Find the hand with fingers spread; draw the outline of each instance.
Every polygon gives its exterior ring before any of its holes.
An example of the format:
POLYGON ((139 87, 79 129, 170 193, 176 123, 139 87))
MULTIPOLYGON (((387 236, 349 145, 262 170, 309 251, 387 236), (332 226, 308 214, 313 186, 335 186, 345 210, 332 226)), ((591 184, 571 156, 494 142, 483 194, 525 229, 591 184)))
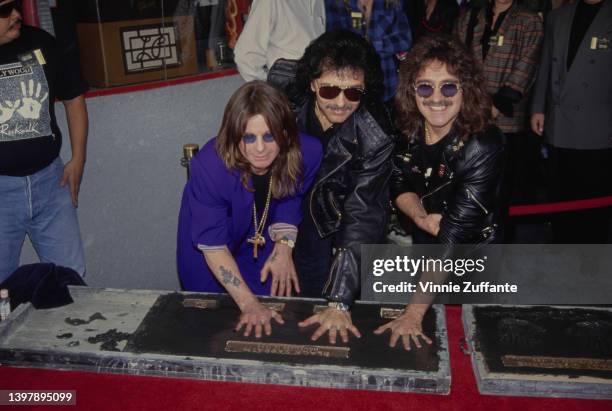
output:
POLYGON ((381 336, 385 331, 390 330, 391 334, 389 346, 394 348, 401 336, 402 342, 405 350, 411 350, 411 343, 418 348, 422 347, 420 339, 430 345, 433 341, 423 333, 422 326, 422 320, 424 315, 428 308, 428 304, 410 304, 402 315, 394 320, 376 329, 374 333, 381 336))
POLYGON ((244 336, 249 337, 254 328, 254 333, 256 338, 262 338, 262 328, 266 335, 270 336, 272 331, 271 322, 273 318, 278 324, 284 324, 284 321, 281 315, 275 311, 264 306, 256 299, 243 307, 240 319, 235 329, 238 333, 244 325, 245 327, 244 336))
POLYGON ((269 275, 272 275, 271 296, 284 296, 291 297, 293 290, 300 293, 300 288, 296 270, 292 258, 292 248, 288 245, 277 242, 272 253, 264 265, 260 273, 262 283, 266 281, 269 275))
POLYGON ((351 317, 350 311, 337 309, 338 308, 329 307, 323 311, 312 316, 297 324, 301 327, 306 327, 315 324, 319 324, 318 328, 312 336, 310 340, 314 341, 318 340, 325 332, 329 332, 329 341, 332 345, 336 343, 337 336, 339 333, 343 342, 347 343, 349 339, 349 330, 356 338, 361 338, 361 334, 357 328, 353 325, 351 317))

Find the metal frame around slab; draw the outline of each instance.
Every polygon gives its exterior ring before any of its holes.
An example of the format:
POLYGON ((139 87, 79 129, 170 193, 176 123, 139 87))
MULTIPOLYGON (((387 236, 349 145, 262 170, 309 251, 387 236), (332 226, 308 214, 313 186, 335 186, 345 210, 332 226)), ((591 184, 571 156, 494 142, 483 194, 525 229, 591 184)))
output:
MULTIPOLYGON (((526 375, 492 372, 488 370, 482 353, 478 349, 475 339, 476 330, 475 326, 474 307, 500 307, 500 305, 464 305, 462 311, 462 318, 466 339, 471 355, 471 360, 478 387, 479 393, 487 395, 499 395, 545 397, 577 398, 584 399, 612 399, 612 381, 590 377, 584 377, 568 379, 568 377, 558 376, 547 376, 545 381, 541 375, 526 375)), ((585 307, 556 306, 549 306, 553 308, 566 309, 584 308, 585 307)), ((588 307, 589 310, 596 310, 609 311, 605 309, 594 307, 588 307)), ((543 306, 524 305, 518 307, 523 308, 543 306)))
MULTIPOLYGON (((26 322, 31 313, 35 310, 29 303, 18 307, 9 317, 8 321, 0 323, 0 363, 4 365, 43 368, 62 370, 76 370, 109 373, 202 379, 206 380, 316 387, 441 394, 449 394, 451 381, 446 320, 444 306, 436 305, 432 306, 437 315, 437 336, 440 341, 439 370, 434 373, 419 371, 408 373, 404 370, 359 368, 349 366, 303 365, 295 366, 259 361, 201 357, 193 358, 182 356, 151 354, 138 354, 122 352, 77 353, 62 349, 42 350, 24 348, 20 349, 3 347, 3 343, 8 336, 26 322)), ((133 293, 140 295, 164 295, 163 291, 102 289, 83 287, 69 287, 75 301, 94 292, 133 293)), ((189 295, 215 295, 210 293, 183 292, 189 295)), ((303 301, 323 302, 319 299, 302 298, 303 301)), ((289 300, 289 298, 274 298, 278 300, 289 300)), ((368 302, 358 304, 377 304, 368 302)))

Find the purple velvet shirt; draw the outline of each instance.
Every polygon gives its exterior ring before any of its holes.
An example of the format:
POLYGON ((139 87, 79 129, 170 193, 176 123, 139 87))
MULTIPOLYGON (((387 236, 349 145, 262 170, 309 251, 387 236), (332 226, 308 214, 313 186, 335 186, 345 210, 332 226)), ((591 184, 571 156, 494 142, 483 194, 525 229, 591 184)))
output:
POLYGON ((177 251, 177 263, 180 280, 184 289, 190 291, 225 292, 224 288, 216 279, 206 264, 204 257, 198 246, 222 246, 226 245, 236 260, 242 276, 254 294, 270 295, 271 277, 264 283, 260 283, 260 272, 274 245, 268 234, 269 225, 277 223, 285 223, 298 226, 302 218, 301 207, 302 200, 313 182, 322 159, 322 148, 320 142, 311 136, 299 134, 303 163, 303 175, 298 195, 281 199, 272 199, 268 218, 263 233, 266 240, 265 246, 258 249, 258 259, 253 259, 253 248, 246 240, 254 234, 252 209, 254 200, 254 193, 246 190, 240 180, 239 171, 227 169, 215 150, 216 137, 212 139, 192 158, 190 171, 191 175, 184 189, 179 217, 177 251))

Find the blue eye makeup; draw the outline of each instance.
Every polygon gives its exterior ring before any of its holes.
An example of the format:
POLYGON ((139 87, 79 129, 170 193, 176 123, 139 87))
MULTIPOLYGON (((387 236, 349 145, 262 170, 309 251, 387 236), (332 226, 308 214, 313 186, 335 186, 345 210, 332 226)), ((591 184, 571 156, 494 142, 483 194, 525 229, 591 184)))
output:
MULTIPOLYGON (((252 144, 256 142, 257 140, 257 136, 251 133, 246 133, 242 138, 243 142, 246 144, 252 144)), ((262 136, 263 141, 267 143, 270 143, 275 141, 274 137, 271 133, 267 133, 262 136)))
POLYGON ((257 138, 256 135, 249 133, 248 133, 244 135, 242 139, 245 144, 250 144, 255 143, 257 138))

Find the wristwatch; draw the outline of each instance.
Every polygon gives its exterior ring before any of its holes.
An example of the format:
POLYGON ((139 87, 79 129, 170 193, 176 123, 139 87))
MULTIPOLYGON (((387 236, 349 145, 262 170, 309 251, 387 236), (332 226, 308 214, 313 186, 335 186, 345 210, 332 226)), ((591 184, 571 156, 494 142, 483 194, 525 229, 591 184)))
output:
POLYGON ((328 307, 331 307, 341 311, 348 311, 350 310, 350 306, 347 304, 340 302, 339 302, 332 301, 328 302, 328 307))
POLYGON ((278 240, 277 242, 281 244, 284 244, 293 249, 295 246, 295 241, 291 239, 281 238, 283 239, 278 240))

